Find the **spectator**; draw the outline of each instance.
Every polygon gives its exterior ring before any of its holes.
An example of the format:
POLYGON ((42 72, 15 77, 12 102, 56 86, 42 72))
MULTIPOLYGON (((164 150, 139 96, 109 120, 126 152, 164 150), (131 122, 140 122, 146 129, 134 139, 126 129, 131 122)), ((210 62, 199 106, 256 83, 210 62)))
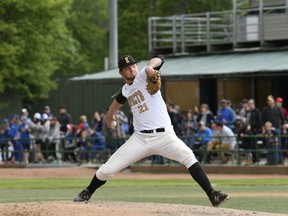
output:
MULTIPOLYGON (((249 99, 248 102, 248 111, 246 112, 246 116, 245 116, 247 124, 249 124, 251 128, 252 135, 256 136, 257 134, 261 134, 262 132, 262 114, 259 109, 255 106, 255 102, 254 99, 249 99)), ((258 140, 258 138, 253 138, 251 146, 252 152, 252 157, 253 163, 259 163, 260 160, 258 151, 256 152, 258 140)))
POLYGON ((245 117, 248 110, 249 110, 248 101, 247 99, 243 99, 241 102, 241 108, 239 112, 239 116, 242 122, 245 123, 246 123, 246 117, 245 117))
POLYGON ((48 146, 49 153, 48 154, 48 160, 51 161, 55 161, 59 159, 58 155, 57 157, 57 152, 59 151, 60 139, 60 123, 59 123, 57 118, 53 116, 50 122, 48 131, 47 136, 46 142, 48 146))
POLYGON ((278 163, 281 164, 285 163, 284 162, 284 159, 281 146, 281 135, 285 135, 286 133, 286 128, 285 121, 281 108, 275 105, 275 101, 273 96, 271 95, 270 94, 267 98, 267 106, 264 107, 262 111, 262 115, 263 119, 262 118, 263 126, 263 134, 265 129, 264 125, 266 122, 270 122, 271 123, 273 128, 275 128, 276 131, 278 136, 278 145, 276 146, 278 151, 279 157, 276 157, 279 159, 278 163), (281 131, 282 128, 282 133, 281 131))
POLYGON ((65 135, 67 131, 67 125, 71 123, 71 117, 69 113, 68 113, 66 108, 65 106, 61 106, 59 109, 59 115, 58 120, 61 126, 60 127, 60 132, 65 135))
POLYGON ((235 114, 232 110, 232 108, 227 107, 227 101, 224 99, 222 99, 220 103, 220 106, 217 112, 216 122, 221 123, 226 126, 230 128, 233 131, 235 128, 235 123, 236 119, 235 118, 235 114))
POLYGON ((14 151, 14 156, 15 162, 19 163, 23 162, 23 148, 20 142, 20 132, 18 131, 19 123, 19 119, 18 115, 14 115, 10 125, 10 129, 8 133, 10 138, 13 145, 14 151))
POLYGON ((214 118, 213 114, 209 109, 209 108, 208 104, 201 104, 200 109, 200 113, 197 119, 198 124, 201 121, 205 123, 206 127, 212 128, 211 127, 211 125, 214 120, 214 118))
POLYGON ((194 105, 192 111, 193 117, 196 122, 197 120, 198 119, 200 114, 200 110, 198 105, 194 105))
POLYGON ((170 104, 167 104, 168 113, 171 120, 171 122, 174 128, 176 135, 181 136, 181 129, 179 125, 179 114, 175 108, 174 104, 168 103, 170 104))
POLYGON ((279 155, 277 151, 280 148, 276 147, 279 145, 278 135, 275 129, 272 125, 272 123, 268 121, 264 125, 264 132, 263 132, 265 139, 266 145, 268 150, 267 157, 267 161, 266 165, 274 165, 278 164, 279 160, 279 155))
POLYGON ((11 143, 9 138, 9 134, 8 134, 10 129, 9 124, 9 120, 4 118, 0 129, 0 141, 1 153, 1 157, 3 162, 6 161, 11 161, 13 156, 13 153, 14 149, 12 143, 11 143))
POLYGON ((77 162, 77 159, 75 154, 76 144, 76 128, 74 125, 70 123, 71 124, 67 124, 67 126, 64 142, 64 148, 63 161, 66 162, 77 162))
POLYGON ((39 113, 35 113, 33 118, 33 122, 31 124, 31 134, 34 140, 34 161, 37 163, 41 162, 43 163, 47 162, 46 161, 42 153, 41 148, 43 145, 44 140, 45 128, 42 121, 41 114, 39 113))
POLYGON ((44 129, 43 132, 43 141, 41 145, 41 148, 43 156, 46 161, 48 160, 49 150, 48 131, 49 133, 50 127, 50 123, 51 123, 49 118, 47 114, 45 113, 43 113, 41 118, 44 129))
POLYGON ((288 118, 288 113, 287 109, 283 107, 283 99, 281 97, 277 97, 275 100, 276 104, 276 106, 280 107, 284 116, 285 122, 287 122, 288 118))
POLYGON ((227 150, 234 150, 236 144, 236 140, 233 132, 230 128, 220 122, 217 122, 215 126, 215 129, 219 131, 218 136, 220 137, 216 138, 215 138, 209 142, 207 148, 207 152, 206 163, 210 163, 211 154, 212 149, 216 149, 217 153, 220 158, 222 163, 226 163, 228 162, 228 158, 225 157, 224 151, 227 150))
POLYGON ((194 138, 197 131, 197 123, 195 119, 194 120, 193 115, 191 111, 188 111, 182 122, 181 129, 183 137, 183 140, 188 147, 192 149, 193 149, 194 141, 195 138, 194 138))
POLYGON ((253 137, 251 137, 253 134, 251 127, 249 123, 244 123, 244 125, 241 129, 238 134, 239 140, 241 140, 242 144, 241 146, 245 151, 245 164, 246 166, 254 164, 253 163, 253 156, 251 150, 254 150, 255 148, 255 143, 253 137))
POLYGON ((234 130, 235 134, 239 134, 243 127, 244 127, 245 123, 243 120, 244 119, 239 116, 236 117, 235 125, 235 129, 234 130))
POLYGON ((21 117, 23 116, 27 117, 27 123, 29 124, 31 120, 29 117, 29 113, 27 109, 26 108, 22 108, 21 111, 22 114, 21 117))
POLYGON ((207 149, 208 142, 209 143, 212 139, 212 135, 213 137, 212 130, 208 127, 206 127, 205 123, 202 121, 200 121, 198 125, 198 129, 196 137, 196 141, 194 145, 193 152, 195 152, 195 155, 200 163, 201 162, 203 161, 203 151, 207 149))
POLYGON ((98 132, 102 132, 103 119, 102 118, 101 114, 98 112, 94 112, 94 113, 91 124, 91 128, 96 131, 98 132))
POLYGON ((253 99, 249 99, 248 104, 248 110, 245 115, 246 121, 251 127, 251 131, 252 131, 254 135, 259 134, 261 133, 262 125, 262 114, 259 109, 255 106, 255 100, 253 99))
POLYGON ((89 127, 89 124, 87 120, 87 116, 85 115, 81 115, 79 119, 79 123, 82 124, 84 124, 84 127, 85 129, 89 129, 90 125, 89 127))
POLYGON ((115 128, 110 130, 112 137, 112 145, 109 147, 112 147, 111 151, 113 152, 122 145, 125 141, 126 135, 125 130, 123 125, 126 123, 128 123, 128 118, 123 111, 119 110, 118 110, 115 116, 116 118, 117 124, 115 128))
POLYGON ((94 161, 95 163, 97 155, 99 155, 100 152, 106 150, 106 145, 105 140, 101 132, 95 131, 97 130, 90 129, 89 132, 90 138, 92 142, 91 151, 91 161, 94 161))
POLYGON ((226 100, 227 108, 229 108, 232 112, 234 115, 235 120, 237 116, 237 112, 239 113, 239 109, 238 112, 237 110, 235 111, 232 105, 232 101, 230 100, 226 100))
POLYGON ((43 112, 48 115, 48 119, 51 120, 54 116, 52 112, 51 111, 50 105, 49 107, 47 104, 44 108, 43 112))
MULTIPOLYGON (((283 99, 281 97, 277 97, 275 101, 276 101, 276 106, 280 107, 282 111, 285 121, 286 129, 286 135, 287 133, 287 129, 288 113, 287 109, 283 107, 283 99)), ((287 144, 288 140, 287 137, 281 137, 281 149, 284 150, 282 149, 287 149, 287 144)), ((284 154, 285 156, 284 152, 282 155, 283 159, 282 163, 284 163, 284 154)), ((283 135, 285 134, 284 132, 283 135)))
POLYGON ((108 109, 105 109, 105 110, 101 112, 102 124, 102 135, 104 136, 107 148, 111 150, 112 149, 113 149, 114 142, 112 137, 110 128, 108 128, 105 120, 105 116, 108 109))
POLYGON ((18 129, 20 133, 20 142, 24 150, 24 162, 25 164, 29 164, 29 156, 31 140, 30 139, 30 134, 31 130, 29 125, 27 121, 28 121, 28 119, 24 114, 21 118, 21 123, 18 128, 18 129))

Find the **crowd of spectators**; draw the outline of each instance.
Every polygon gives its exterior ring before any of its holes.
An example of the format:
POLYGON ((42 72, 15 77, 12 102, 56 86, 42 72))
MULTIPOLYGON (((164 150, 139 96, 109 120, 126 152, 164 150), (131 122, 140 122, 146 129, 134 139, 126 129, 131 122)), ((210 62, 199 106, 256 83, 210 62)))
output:
POLYGON ((65 106, 60 107, 57 114, 53 114, 49 106, 45 106, 42 113, 36 113, 30 117, 27 109, 23 108, 20 115, 14 115, 11 120, 5 118, 2 121, 0 133, 0 163, 8 162, 15 163, 47 163, 51 162, 58 163, 68 162, 72 163, 87 162, 94 162, 104 154, 111 154, 124 143, 129 131, 128 122, 128 118, 121 110, 117 114, 117 119, 118 123, 115 130, 108 129, 104 121, 105 111, 95 112, 90 120, 84 115, 80 116, 76 122, 72 122, 72 119, 65 106))
MULTIPOLYGON (((283 107, 283 99, 279 97, 275 99, 271 94, 267 98, 267 105, 261 110, 256 107, 254 99, 243 99, 238 106, 233 106, 230 100, 222 99, 216 113, 212 113, 208 104, 202 104, 198 106, 193 106, 191 110, 182 113, 179 106, 167 102, 167 109, 176 133, 194 152, 199 161, 207 164, 211 164, 211 157, 216 156, 221 163, 228 163, 228 158, 226 152, 233 152, 236 147, 244 149, 245 165, 259 164, 259 156, 258 147, 259 139, 267 150, 266 157, 266 165, 284 164, 285 155, 287 148, 287 140, 285 136, 287 132, 288 111, 283 107)), ((117 124, 115 129, 108 129, 105 122, 105 111, 95 112, 89 120, 85 114, 73 121, 65 106, 60 107, 56 114, 52 113, 49 106, 45 106, 42 113, 35 113, 30 117, 28 110, 23 108, 20 115, 14 115, 12 119, 3 119, 0 130, 0 162, 27 163, 45 163, 52 162, 56 163, 67 162, 77 163, 82 162, 95 162, 102 157, 107 158, 124 143, 128 136, 133 133, 133 117, 130 112, 126 115, 121 109, 116 113, 117 124)), ((161 164, 165 163, 165 159, 160 156, 153 156, 151 162, 161 164)))
POLYGON ((224 99, 220 100, 218 109, 216 113, 212 113, 208 104, 202 104, 199 106, 194 106, 191 110, 181 113, 180 108, 172 104, 168 104, 168 109, 171 120, 176 132, 191 149, 193 149, 199 161, 207 164, 211 164, 211 158, 215 153, 219 158, 221 163, 225 164, 229 161, 225 153, 236 151, 236 147, 244 150, 244 161, 245 165, 259 164, 261 155, 258 149, 261 148, 266 150, 266 165, 284 164, 285 155, 287 154, 287 146, 288 140, 286 136, 287 130, 288 112, 283 106, 283 100, 280 96, 275 99, 272 95, 267 95, 267 105, 260 109, 256 107, 254 99, 243 99, 238 106, 233 106, 230 100, 224 99))

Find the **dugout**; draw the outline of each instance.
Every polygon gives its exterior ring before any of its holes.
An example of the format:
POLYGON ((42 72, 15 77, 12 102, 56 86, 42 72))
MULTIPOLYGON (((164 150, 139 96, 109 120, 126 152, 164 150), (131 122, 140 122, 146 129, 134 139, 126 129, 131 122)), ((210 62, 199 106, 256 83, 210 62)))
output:
MULTIPOLYGON (((262 108, 266 103, 266 98, 268 94, 272 94, 276 97, 281 96, 284 100, 284 106, 288 107, 288 96, 286 88, 288 81, 288 51, 246 52, 204 55, 197 55, 166 57, 166 61, 162 68, 162 82, 163 80, 162 92, 165 100, 180 106, 181 110, 185 111, 200 103, 206 103, 210 105, 211 110, 215 113, 219 101, 223 98, 230 99, 236 107, 243 98, 255 98, 257 107, 262 108)), ((94 112, 105 109, 109 106, 112 101, 111 97, 115 92, 119 90, 124 83, 117 69, 66 79, 61 82, 58 89, 51 92, 50 97, 45 103, 50 105, 55 114, 59 105, 64 104, 68 107, 69 113, 74 117, 73 121, 77 122, 79 115, 86 114, 90 120, 94 112)), ((148 61, 139 61, 140 68, 146 65, 148 61)), ((128 114, 128 107, 126 103, 124 109, 128 114)))

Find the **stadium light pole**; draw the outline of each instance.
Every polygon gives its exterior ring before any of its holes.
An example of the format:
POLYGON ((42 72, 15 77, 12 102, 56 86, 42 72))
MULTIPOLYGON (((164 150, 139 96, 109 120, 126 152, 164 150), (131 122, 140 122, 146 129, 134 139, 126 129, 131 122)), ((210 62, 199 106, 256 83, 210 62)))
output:
POLYGON ((110 17, 109 24, 109 69, 112 69, 117 68, 118 64, 118 21, 117 4, 117 0, 110 0, 109 3, 109 19, 110 17))

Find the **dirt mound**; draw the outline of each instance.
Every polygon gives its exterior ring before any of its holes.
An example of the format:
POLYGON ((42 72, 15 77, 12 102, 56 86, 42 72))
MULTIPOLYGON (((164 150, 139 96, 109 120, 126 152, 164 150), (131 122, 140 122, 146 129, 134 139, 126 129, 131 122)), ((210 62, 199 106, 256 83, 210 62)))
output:
POLYGON ((189 205, 169 204, 143 203, 117 202, 98 201, 86 203, 80 203, 66 202, 60 201, 62 202, 49 202, 27 203, 18 203, 0 204, 0 209, 1 215, 6 216, 76 216, 150 216, 200 216, 212 216, 216 215, 223 216, 221 215, 230 216, 230 215, 237 216, 274 216, 282 214, 262 213, 264 212, 247 211, 223 208, 218 208, 198 206, 189 205))

